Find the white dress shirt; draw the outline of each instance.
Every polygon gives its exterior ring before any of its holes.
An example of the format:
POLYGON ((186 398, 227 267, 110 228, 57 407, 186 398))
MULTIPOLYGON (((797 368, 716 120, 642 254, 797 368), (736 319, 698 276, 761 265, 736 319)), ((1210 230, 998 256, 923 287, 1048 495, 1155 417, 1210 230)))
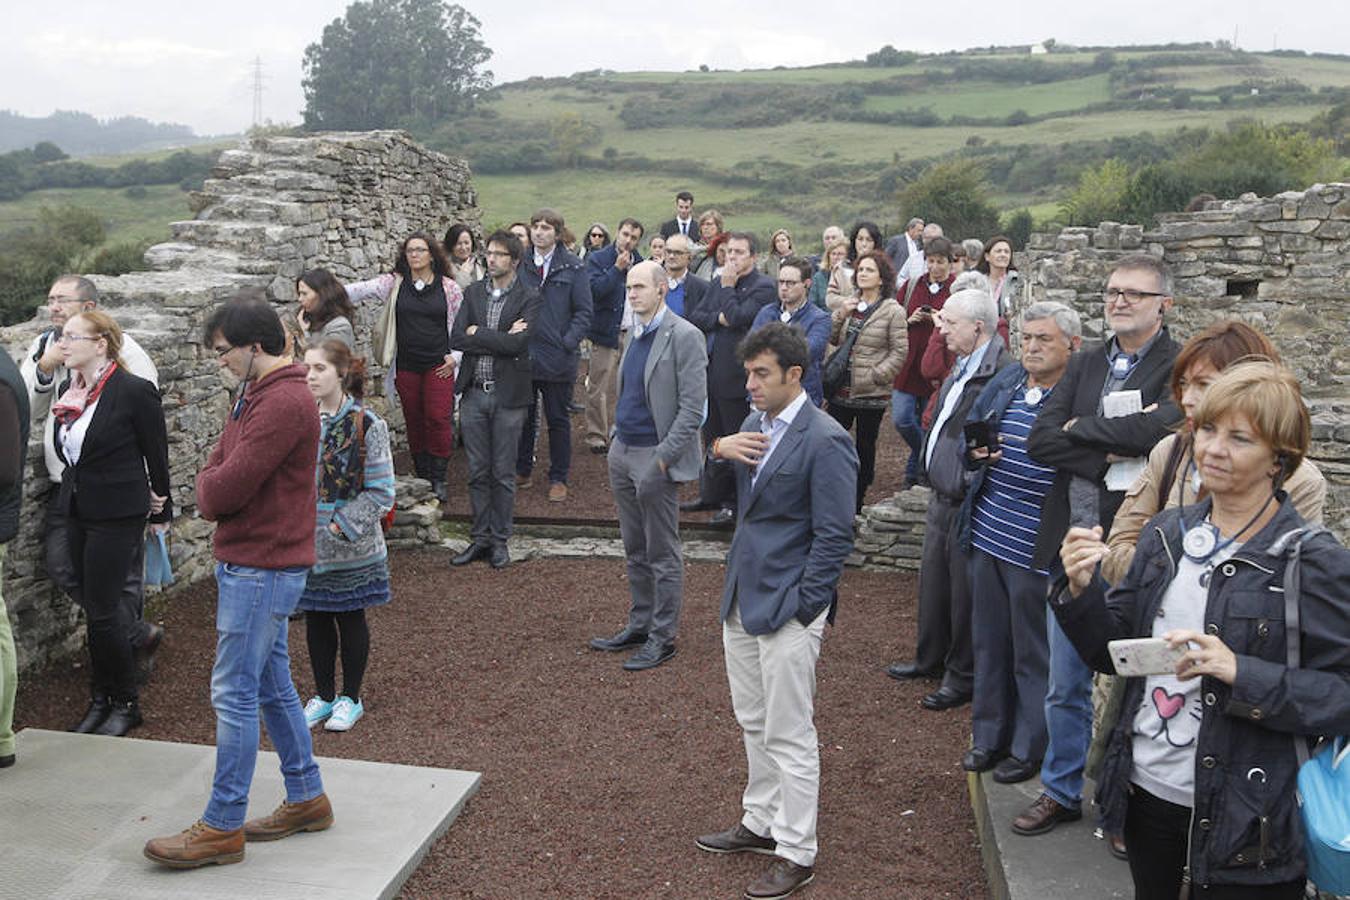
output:
POLYGON ((801 391, 797 397, 791 402, 774 418, 765 414, 761 421, 761 432, 769 436, 769 444, 759 462, 753 469, 751 481, 753 487, 758 477, 782 438, 809 398, 805 391, 801 391))

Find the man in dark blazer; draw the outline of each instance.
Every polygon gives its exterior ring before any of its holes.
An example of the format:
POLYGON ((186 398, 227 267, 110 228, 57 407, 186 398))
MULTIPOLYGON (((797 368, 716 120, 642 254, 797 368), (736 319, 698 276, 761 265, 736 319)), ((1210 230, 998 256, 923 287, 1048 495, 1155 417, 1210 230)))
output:
POLYGON ((541 299, 538 292, 526 286, 516 273, 523 249, 517 236, 501 229, 488 238, 486 257, 489 278, 472 283, 468 288, 452 329, 450 348, 464 352, 457 388, 460 398, 461 429, 469 465, 469 494, 473 517, 470 546, 451 560, 452 565, 461 566, 486 557, 494 569, 509 565, 507 542, 511 534, 515 488, 514 463, 528 407, 533 401, 532 367, 528 352, 531 326, 537 321, 541 299))
MULTIPOLYGON (((1033 558, 1035 566, 1050 569, 1052 580, 1060 570, 1059 548, 1070 525, 1101 526, 1106 538, 1128 485, 1107 477, 1112 466, 1144 457, 1182 418, 1169 389, 1171 369, 1179 349, 1163 323, 1172 302, 1172 273, 1159 258, 1137 254, 1119 260, 1109 277, 1104 297, 1106 326, 1114 333, 1108 341, 1087 344, 1075 354, 1028 435, 1028 454, 1038 462, 1057 469, 1054 483, 1045 501, 1033 558), (1115 392, 1139 390, 1142 412, 1114 417, 1104 415, 1106 398, 1115 392)), ((1014 820, 1013 829, 1022 834, 1042 834, 1063 822, 1079 818, 1085 765, 1092 727, 1092 674, 1052 616, 1049 623, 1050 669, 1046 714, 1049 741, 1041 772, 1044 793, 1014 820)))
POLYGON ((908 220, 904 232, 890 238, 886 243, 885 251, 892 261, 898 274, 902 271, 906 262, 912 254, 922 252, 921 236, 925 225, 924 219, 917 217, 913 217, 908 220))
POLYGON ((739 499, 739 519, 730 551, 721 608, 725 660, 735 713, 743 733, 749 765, 741 822, 726 831, 697 837, 696 846, 713 853, 753 852, 775 856, 772 865, 746 891, 748 897, 784 897, 812 880, 817 847, 816 828, 819 785, 819 757, 814 720, 815 670, 827 618, 831 616, 845 559, 853 549, 853 519, 858 460, 850 435, 811 402, 799 383, 810 356, 804 336, 784 323, 772 323, 751 333, 739 348, 754 409, 737 433, 718 438, 712 454, 733 464, 739 499))
MULTIPOLYGON (((686 310, 686 317, 710 337, 708 380, 708 415, 704 427, 705 444, 736 431, 748 412, 743 366, 737 356, 737 346, 748 332, 761 308, 777 299, 776 284, 755 268, 755 240, 749 233, 732 233, 726 240, 726 266, 701 303, 686 310)), ((688 510, 719 509, 711 521, 716 525, 731 525, 735 520, 736 490, 734 476, 726 465, 705 466, 699 500, 681 507, 688 510)))
POLYGON ((690 311, 695 309, 701 304, 710 288, 709 282, 690 273, 691 249, 691 240, 681 235, 675 235, 668 239, 663 263, 667 278, 667 290, 664 302, 666 307, 686 319, 690 319, 690 311))
POLYGON ((696 241, 698 237, 698 227, 693 215, 694 195, 685 189, 676 194, 675 208, 676 214, 675 218, 666 221, 660 227, 659 232, 663 238, 668 239, 673 235, 679 234, 696 241))
POLYGON ((698 329, 665 307, 663 299, 667 289, 666 275, 658 263, 647 261, 632 266, 627 273, 626 294, 637 320, 629 336, 619 368, 614 437, 608 450, 608 469, 626 555, 631 601, 627 625, 613 637, 592 639, 591 648, 610 651, 641 645, 623 667, 631 671, 653 668, 673 656, 683 592, 683 561, 678 529, 677 485, 697 479, 703 461, 698 429, 706 406, 706 352, 704 336, 698 329))

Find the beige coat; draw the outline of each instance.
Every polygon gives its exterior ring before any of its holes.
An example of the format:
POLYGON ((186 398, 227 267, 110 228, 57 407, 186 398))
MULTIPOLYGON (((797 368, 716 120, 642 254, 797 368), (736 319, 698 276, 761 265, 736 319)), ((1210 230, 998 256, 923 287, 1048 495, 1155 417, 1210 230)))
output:
MULTIPOLYGON (((1133 559, 1139 536, 1147 521, 1163 509, 1158 496, 1172 447, 1180 437, 1174 433, 1160 441, 1150 453, 1146 469, 1129 489, 1113 521, 1108 540, 1108 554, 1101 562, 1101 575, 1110 584, 1116 584, 1123 579, 1133 559)), ((1283 485, 1295 508, 1307 523, 1318 524, 1322 523, 1326 493, 1326 479, 1313 463, 1306 458, 1283 485)), ((1183 460, 1172 485, 1166 508, 1179 506, 1185 489, 1185 504, 1194 504, 1203 499, 1206 492, 1195 493, 1185 477, 1186 464, 1183 460)))
MULTIPOLYGON (((874 398, 890 398, 892 383, 903 365, 908 349, 907 318, 895 299, 886 297, 866 320, 855 342, 850 363, 850 395, 851 399, 874 398)), ((841 306, 832 313, 831 344, 839 345, 846 333, 845 329, 851 316, 841 306)))

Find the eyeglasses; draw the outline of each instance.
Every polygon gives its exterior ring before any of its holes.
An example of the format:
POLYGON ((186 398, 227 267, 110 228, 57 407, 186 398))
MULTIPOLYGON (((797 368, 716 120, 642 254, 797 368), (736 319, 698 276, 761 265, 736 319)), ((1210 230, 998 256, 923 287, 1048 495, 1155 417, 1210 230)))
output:
POLYGON ((60 336, 56 338, 56 343, 67 343, 75 341, 93 341, 101 339, 105 335, 82 335, 63 332, 60 336))
POLYGON ((430 252, 429 248, 423 247, 408 247, 405 251, 405 255, 422 254, 429 254, 430 252))
POLYGON ((597 232, 593 232, 588 236, 592 239, 599 239, 603 240, 606 236, 602 233, 597 232))
POLYGON ((1103 293, 1104 302, 1108 305, 1121 301, 1130 306, 1137 306, 1147 298, 1168 296, 1165 292, 1147 291, 1109 287, 1103 293))
POLYGON ((231 345, 227 345, 223 347, 217 346, 212 348, 218 358, 222 358, 232 351, 235 347, 231 345))
POLYGON ((777 284, 781 287, 789 287, 799 285, 804 283, 801 279, 793 280, 779 278, 777 284))

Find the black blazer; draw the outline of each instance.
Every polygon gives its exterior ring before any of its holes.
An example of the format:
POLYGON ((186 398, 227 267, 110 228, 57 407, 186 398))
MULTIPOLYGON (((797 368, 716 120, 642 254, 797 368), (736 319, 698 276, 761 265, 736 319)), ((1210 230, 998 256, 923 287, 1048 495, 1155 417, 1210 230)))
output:
MULTIPOLYGON (((667 239, 672 236, 679 233, 679 227, 677 218, 673 218, 661 224, 659 231, 661 236, 667 239)), ((699 243, 699 226, 697 217, 691 217, 689 225, 689 232, 687 236, 692 242, 699 243)))
MULTIPOLYGON (((63 454, 59 426, 53 429, 53 440, 58 457, 66 464, 58 499, 65 513, 83 520, 106 520, 149 516, 150 488, 162 496, 169 497, 170 487, 167 434, 159 390, 154 384, 119 367, 110 377, 99 398, 83 442, 78 463, 72 466, 63 454)), ((171 499, 160 513, 149 517, 153 523, 169 522, 172 517, 171 499)))
POLYGON ((710 286, 704 297, 694 306, 686 303, 686 319, 714 337, 708 371, 708 394, 710 398, 735 399, 746 397, 744 365, 736 357, 736 347, 749 331, 755 317, 763 306, 777 299, 776 284, 758 270, 752 269, 728 289, 719 282, 710 286), (728 324, 722 326, 718 317, 724 314, 728 324))
POLYGON ((456 392, 462 394, 475 382, 479 358, 486 355, 493 357, 494 389, 499 404, 509 408, 528 407, 532 400, 532 365, 528 350, 531 336, 537 323, 542 297, 518 276, 506 292, 497 330, 488 329, 489 279, 481 279, 469 285, 452 328, 450 347, 464 353, 456 384, 456 392), (526 331, 508 334, 513 322, 523 318, 527 325, 526 331), (466 333, 469 326, 478 326, 473 335, 466 333))
POLYGON ((1074 474, 1099 483, 1098 501, 1099 523, 1107 533, 1124 498, 1124 491, 1108 491, 1104 485, 1108 453, 1123 456, 1144 456, 1183 419, 1169 388, 1171 369, 1179 348, 1164 326, 1160 336, 1123 384, 1122 390, 1140 389, 1143 407, 1158 404, 1155 411, 1108 419, 1096 415, 1109 365, 1102 342, 1087 344, 1070 359, 1068 367, 1038 416, 1028 436, 1028 453, 1035 461, 1056 468, 1054 483, 1044 502, 1033 562, 1039 568, 1058 564, 1058 550, 1070 525, 1069 486, 1074 474), (1078 419, 1070 430, 1062 428, 1071 419, 1078 419))
POLYGON ((710 288, 708 281, 695 275, 690 270, 686 275, 684 282, 685 291, 684 298, 684 319, 692 321, 691 311, 697 309, 706 296, 710 288))

